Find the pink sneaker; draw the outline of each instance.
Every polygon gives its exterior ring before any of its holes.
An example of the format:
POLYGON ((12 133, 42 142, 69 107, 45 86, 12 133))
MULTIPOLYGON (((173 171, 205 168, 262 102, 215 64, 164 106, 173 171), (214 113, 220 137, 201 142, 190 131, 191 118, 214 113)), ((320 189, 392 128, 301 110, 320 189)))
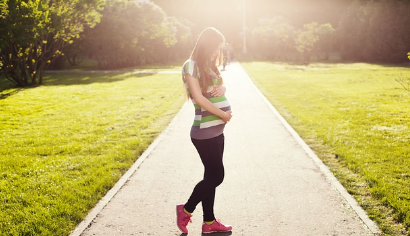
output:
POLYGON ((210 233, 219 232, 228 232, 232 230, 232 226, 228 225, 224 225, 219 221, 221 220, 216 220, 210 225, 206 225, 208 224, 203 223, 202 228, 202 233, 206 234, 210 233))
POLYGON ((184 212, 184 205, 177 205, 176 209, 177 219, 177 225, 182 232, 184 233, 188 233, 188 231, 186 227, 188 223, 188 222, 192 222, 190 218, 193 216, 184 212))

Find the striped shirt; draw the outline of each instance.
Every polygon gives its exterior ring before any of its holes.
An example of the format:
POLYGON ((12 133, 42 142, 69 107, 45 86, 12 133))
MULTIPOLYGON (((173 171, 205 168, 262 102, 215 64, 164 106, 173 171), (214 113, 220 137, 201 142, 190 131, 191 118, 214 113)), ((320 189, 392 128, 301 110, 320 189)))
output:
MULTIPOLYGON (((194 105, 195 109, 195 116, 193 125, 191 129, 191 138, 196 139, 209 139, 218 136, 222 134, 225 126, 225 122, 218 116, 215 115, 201 107, 196 103, 191 94, 186 80, 184 75, 188 74, 197 79, 199 79, 199 69, 195 62, 191 58, 184 63, 182 70, 182 77, 186 90, 194 105)), ((219 78, 217 74, 210 69, 208 72, 212 81, 213 85, 208 87, 206 94, 203 94, 206 98, 218 108, 224 111, 230 111, 231 109, 230 105, 227 99, 224 95, 218 97, 214 97, 209 93, 213 90, 214 86, 218 84, 219 78)))

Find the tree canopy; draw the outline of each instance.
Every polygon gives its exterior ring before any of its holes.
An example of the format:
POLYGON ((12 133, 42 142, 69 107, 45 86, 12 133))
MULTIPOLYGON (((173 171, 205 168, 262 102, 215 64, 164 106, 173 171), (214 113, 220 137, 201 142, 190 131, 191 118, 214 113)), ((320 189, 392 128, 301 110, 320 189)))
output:
POLYGON ((170 57, 168 49, 178 43, 187 43, 191 38, 190 29, 183 24, 178 19, 168 17, 162 9, 153 3, 148 1, 117 1, 104 10, 101 22, 95 28, 87 30, 84 36, 87 51, 91 56, 97 60, 100 68, 110 69, 156 62, 166 62, 170 57))
POLYGON ((53 58, 59 55, 65 44, 71 43, 74 38, 78 38, 85 25, 92 26, 99 22, 101 15, 99 11, 103 9, 105 2, 104 0, 75 0, 67 1, 59 0, 37 1, 31 0, 27 1, 19 0, 5 0, 0 5, 1 9, 0 24, 2 31, 0 35, 0 57, 2 62, 1 69, 4 73, 7 79, 15 83, 20 86, 34 85, 42 83, 43 73, 53 58))
POLYGON ((402 62, 406 60, 406 54, 410 49, 410 17, 409 13, 410 7, 410 1, 401 1, 382 0, 378 1, 354 1, 341 20, 338 29, 338 37, 342 55, 345 60, 355 60, 375 62, 389 62, 391 63, 402 62))

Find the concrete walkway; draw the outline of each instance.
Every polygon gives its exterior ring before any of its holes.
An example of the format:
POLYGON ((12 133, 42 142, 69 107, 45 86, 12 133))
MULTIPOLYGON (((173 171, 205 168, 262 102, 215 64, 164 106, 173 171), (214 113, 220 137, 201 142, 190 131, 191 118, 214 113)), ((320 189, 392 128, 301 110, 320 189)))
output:
MULTIPOLYGON (((226 94, 231 104, 234 116, 225 131, 225 180, 217 190, 214 214, 224 222, 233 226, 233 233, 217 234, 212 235, 281 236, 310 235, 314 236, 335 235, 373 235, 379 231, 374 224, 334 178, 328 170, 299 137, 277 113, 254 86, 238 62, 232 62, 223 73, 227 90, 226 94)), ((190 103, 184 106, 168 127, 122 179, 79 226, 71 235, 151 235, 158 236, 181 235, 175 221, 175 205, 185 203, 195 185, 202 177, 203 168, 198 155, 190 140, 189 132, 194 116, 193 105, 190 103)), ((189 235, 201 235, 202 210, 199 204, 193 216, 193 223, 188 225, 189 235)))

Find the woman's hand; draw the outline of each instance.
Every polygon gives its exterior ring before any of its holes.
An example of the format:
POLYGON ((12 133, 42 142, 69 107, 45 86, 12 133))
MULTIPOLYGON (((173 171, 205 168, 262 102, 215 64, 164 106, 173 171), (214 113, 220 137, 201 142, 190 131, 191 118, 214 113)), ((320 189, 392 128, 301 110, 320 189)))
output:
POLYGON ((224 95, 226 91, 226 88, 224 86, 220 85, 216 85, 211 92, 211 96, 216 97, 218 97, 224 95))
POLYGON ((223 116, 221 117, 224 122, 227 123, 229 122, 232 117, 232 112, 230 111, 226 111, 228 112, 224 112, 223 116))

